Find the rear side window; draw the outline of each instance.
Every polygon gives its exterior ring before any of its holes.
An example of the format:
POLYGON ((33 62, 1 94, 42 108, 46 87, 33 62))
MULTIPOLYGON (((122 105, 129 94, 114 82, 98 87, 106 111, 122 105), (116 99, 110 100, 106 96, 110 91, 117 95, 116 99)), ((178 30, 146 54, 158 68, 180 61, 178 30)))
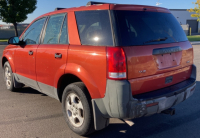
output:
POLYGON ((43 18, 41 19, 40 19, 36 21, 27 29, 23 35, 23 39, 26 43, 28 45, 34 44, 38 44, 39 42, 39 40, 42 28, 43 28, 44 23, 46 19, 47 18, 43 18))
POLYGON ((59 15, 55 15, 51 16, 49 20, 47 25, 44 39, 43 44, 58 44, 60 31, 63 21, 65 14, 57 14, 59 15))
POLYGON ((154 12, 134 11, 115 11, 115 13, 117 28, 119 41, 119 45, 125 46, 140 45, 148 45, 157 44, 172 43, 176 42, 187 41, 187 38, 182 28, 179 24, 178 22, 172 14, 168 13, 154 12))
POLYGON ((75 12, 78 28, 81 41, 82 45, 88 45, 105 46, 111 46, 113 45, 113 41, 112 37, 110 21, 109 14, 107 10, 102 10, 100 11, 81 11, 75 12))
POLYGON ((68 34, 67 23, 67 16, 66 16, 62 27, 60 39, 59 43, 62 44, 69 44, 68 38, 68 34))

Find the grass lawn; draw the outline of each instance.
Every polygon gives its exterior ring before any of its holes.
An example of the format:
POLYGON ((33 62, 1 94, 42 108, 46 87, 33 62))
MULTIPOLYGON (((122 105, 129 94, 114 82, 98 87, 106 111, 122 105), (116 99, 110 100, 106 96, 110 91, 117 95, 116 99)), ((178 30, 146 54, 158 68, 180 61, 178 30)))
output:
POLYGON ((192 36, 187 36, 188 40, 191 41, 200 41, 200 35, 196 35, 192 36))
POLYGON ((7 39, 0 39, 0 42, 7 42, 9 40, 7 39))

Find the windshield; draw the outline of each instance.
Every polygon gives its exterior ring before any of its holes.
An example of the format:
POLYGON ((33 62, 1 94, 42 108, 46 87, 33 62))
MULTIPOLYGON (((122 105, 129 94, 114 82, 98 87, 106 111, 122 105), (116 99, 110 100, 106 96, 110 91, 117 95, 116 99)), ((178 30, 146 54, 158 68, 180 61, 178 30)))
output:
POLYGON ((187 41, 188 40, 182 28, 179 24, 178 22, 172 14, 168 13, 153 12, 137 11, 115 11, 115 15, 117 27, 116 29, 118 36, 119 40, 118 44, 122 46, 143 45, 150 45, 157 44, 172 43, 176 42, 187 41))

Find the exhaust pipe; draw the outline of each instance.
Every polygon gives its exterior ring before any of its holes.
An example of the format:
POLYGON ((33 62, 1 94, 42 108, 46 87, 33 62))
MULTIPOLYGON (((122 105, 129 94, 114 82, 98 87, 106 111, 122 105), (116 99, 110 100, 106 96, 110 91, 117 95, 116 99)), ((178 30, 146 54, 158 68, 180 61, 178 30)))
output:
POLYGON ((166 114, 168 114, 172 116, 173 115, 175 115, 175 108, 171 108, 167 109, 161 112, 161 113, 166 114))

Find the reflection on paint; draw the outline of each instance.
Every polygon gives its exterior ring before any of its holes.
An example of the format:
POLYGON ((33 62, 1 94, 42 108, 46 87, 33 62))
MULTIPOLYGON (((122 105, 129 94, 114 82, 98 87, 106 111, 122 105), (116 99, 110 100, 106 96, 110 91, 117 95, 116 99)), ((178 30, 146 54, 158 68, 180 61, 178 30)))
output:
POLYGON ((96 53, 92 53, 93 56, 99 55, 96 53))
POLYGON ((99 39, 99 37, 94 37, 94 41, 98 41, 99 39))

